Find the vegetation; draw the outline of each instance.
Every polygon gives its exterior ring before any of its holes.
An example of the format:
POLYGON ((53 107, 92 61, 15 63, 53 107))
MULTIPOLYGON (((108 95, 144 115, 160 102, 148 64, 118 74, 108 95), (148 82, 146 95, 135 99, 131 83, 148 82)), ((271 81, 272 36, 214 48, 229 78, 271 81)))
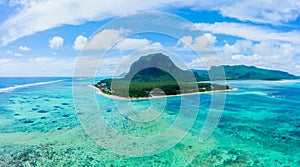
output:
POLYGON ((229 87, 215 84, 207 83, 197 83, 179 82, 181 83, 173 82, 133 82, 127 81, 120 79, 113 80, 111 79, 104 79, 106 80, 102 80, 95 85, 97 87, 107 94, 111 94, 123 97, 132 97, 136 98, 141 97, 146 97, 164 95, 171 95, 186 94, 191 93, 208 91, 217 90, 222 90, 229 89, 229 87))

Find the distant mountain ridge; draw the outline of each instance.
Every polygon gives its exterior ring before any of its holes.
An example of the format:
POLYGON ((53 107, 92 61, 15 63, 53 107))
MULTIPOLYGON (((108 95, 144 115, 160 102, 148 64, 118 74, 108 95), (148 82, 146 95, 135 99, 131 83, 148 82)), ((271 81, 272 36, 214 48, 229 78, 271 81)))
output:
MULTIPOLYGON (((277 70, 271 70, 255 67, 256 66, 236 65, 232 66, 228 65, 223 65, 221 66, 212 66, 209 71, 203 70, 195 70, 193 69, 192 71, 197 73, 201 78, 204 78, 204 80, 209 80, 209 76, 208 74, 209 72, 212 76, 213 74, 216 79, 218 79, 218 75, 217 71, 220 71, 220 67, 224 69, 225 75, 227 80, 272 80, 293 79, 299 79, 299 76, 297 76, 290 74, 289 73, 277 70)), ((220 75, 219 79, 222 79, 220 75)))

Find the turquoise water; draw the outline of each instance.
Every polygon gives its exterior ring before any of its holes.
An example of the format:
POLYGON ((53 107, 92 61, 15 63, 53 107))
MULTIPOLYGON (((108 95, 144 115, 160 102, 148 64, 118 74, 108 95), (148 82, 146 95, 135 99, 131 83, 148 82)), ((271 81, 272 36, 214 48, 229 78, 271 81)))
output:
MULTIPOLYGON (((73 99, 72 78, 0 78, 0 166, 176 166, 300 166, 300 98, 300 80, 268 81, 227 81, 230 87, 238 88, 238 90, 219 93, 226 94, 226 101, 222 117, 217 127, 211 136, 204 142, 199 142, 199 134, 210 107, 212 94, 201 94, 199 100, 200 105, 198 114, 194 118, 194 114, 182 116, 182 121, 188 123, 192 122, 192 126, 181 141, 167 148, 151 155, 140 157, 131 157, 119 155, 111 151, 107 146, 97 143, 92 135, 87 134, 82 124, 89 115, 79 107, 77 103, 86 104, 86 110, 98 112, 111 127, 123 135, 145 138, 162 133, 174 124, 180 113, 181 97, 164 98, 163 100, 149 101, 120 101, 109 99, 95 93, 93 89, 88 87, 90 83, 83 80, 74 80, 74 86, 83 88, 94 93, 82 99, 73 99), (147 110, 151 111, 146 114, 147 122, 132 121, 129 113, 137 113, 147 110), (88 105, 92 100, 96 101, 98 107, 88 105), (135 109, 124 107, 129 102, 135 109), (161 112, 150 112, 156 109, 161 112), (148 108, 154 103, 154 108, 148 108)), ((110 144, 122 148, 127 148, 120 142, 112 140, 110 144)), ((188 99, 187 104, 192 107, 198 103, 188 99)), ((140 150, 149 149, 145 144, 140 150)), ((178 133, 185 127, 177 127, 178 133)), ((173 141, 171 137, 164 142, 173 141)), ((96 125, 100 120, 95 120, 96 125)))

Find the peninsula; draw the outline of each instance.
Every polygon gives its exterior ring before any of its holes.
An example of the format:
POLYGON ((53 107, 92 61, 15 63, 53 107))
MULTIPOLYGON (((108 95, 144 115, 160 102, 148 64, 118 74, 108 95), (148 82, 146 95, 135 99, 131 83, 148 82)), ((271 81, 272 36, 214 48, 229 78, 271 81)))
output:
POLYGON ((111 96, 123 98, 135 99, 144 98, 164 96, 184 95, 188 94, 192 94, 201 92, 214 91, 229 90, 230 88, 226 85, 221 85, 209 83, 199 83, 201 77, 195 72, 188 70, 183 70, 176 66, 171 59, 167 56, 161 53, 156 53, 140 57, 138 60, 131 65, 130 70, 123 78, 113 78, 105 79, 100 81, 94 85, 102 93, 111 96))

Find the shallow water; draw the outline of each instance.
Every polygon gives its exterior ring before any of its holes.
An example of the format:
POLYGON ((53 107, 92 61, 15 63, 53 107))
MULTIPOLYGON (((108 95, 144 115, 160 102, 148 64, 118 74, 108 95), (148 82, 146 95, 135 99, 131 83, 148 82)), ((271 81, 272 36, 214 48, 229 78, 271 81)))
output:
MULTIPOLYGON (((74 86, 86 88, 94 94, 81 99, 73 99, 72 78, 0 78, 0 127, 0 166, 48 166, 59 165, 64 166, 113 166, 300 166, 300 103, 299 99, 300 91, 300 80, 270 81, 227 81, 230 87, 238 88, 238 90, 226 92, 226 101, 222 117, 217 127, 211 136, 204 142, 199 142, 199 134, 208 112, 211 102, 211 94, 201 94, 198 101, 188 98, 186 103, 190 108, 197 107, 199 101, 200 106, 197 115, 188 112, 181 117, 183 122, 192 123, 192 127, 187 132, 186 136, 179 142, 165 151, 161 150, 154 154, 142 157, 129 157, 116 154, 104 145, 98 145, 92 135, 88 135, 82 125, 89 116, 77 103, 86 104, 86 110, 100 113, 104 120, 120 133, 129 136, 144 138, 161 134, 174 125, 180 113, 181 97, 164 98, 166 103, 160 100, 154 101, 139 101, 129 102, 134 108, 126 107, 127 102, 115 101, 96 94, 93 89, 86 87, 91 83, 84 80, 75 80, 74 86), (96 107, 89 105, 94 99, 97 103, 96 107), (153 108, 148 109, 152 103, 153 108), (140 113, 139 117, 133 117, 140 113), (143 118, 142 120, 131 120, 143 118)), ((184 130, 187 126, 174 126, 179 133, 184 130)), ((118 146, 119 142, 111 140, 111 144, 118 146)), ((169 140, 161 143, 173 141, 173 137, 169 140)), ((143 150, 147 146, 139 148, 143 150)), ((90 119, 94 121, 93 115, 90 119)))

